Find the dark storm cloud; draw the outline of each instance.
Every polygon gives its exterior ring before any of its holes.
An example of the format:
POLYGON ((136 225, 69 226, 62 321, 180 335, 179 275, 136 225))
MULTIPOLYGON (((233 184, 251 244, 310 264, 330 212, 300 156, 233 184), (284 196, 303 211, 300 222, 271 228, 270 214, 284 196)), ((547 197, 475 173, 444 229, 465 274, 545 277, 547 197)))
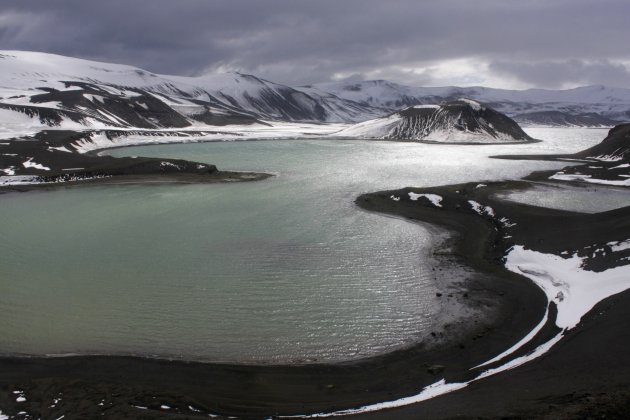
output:
POLYGON ((630 50, 625 45, 630 33, 625 20, 630 14, 630 3, 626 0, 558 0, 554 1, 466 0, 427 1, 407 0, 327 0, 311 1, 289 0, 267 1, 180 0, 38 1, 32 0, 0 1, 0 48, 34 50, 135 65, 157 72, 192 75, 208 70, 241 70, 289 84, 299 84, 348 77, 356 78, 382 77, 417 84, 476 81, 492 81, 494 77, 527 85, 553 87, 567 84, 562 75, 565 68, 569 80, 581 83, 608 83, 611 77, 618 84, 628 84, 628 67, 621 63, 630 61, 630 50))

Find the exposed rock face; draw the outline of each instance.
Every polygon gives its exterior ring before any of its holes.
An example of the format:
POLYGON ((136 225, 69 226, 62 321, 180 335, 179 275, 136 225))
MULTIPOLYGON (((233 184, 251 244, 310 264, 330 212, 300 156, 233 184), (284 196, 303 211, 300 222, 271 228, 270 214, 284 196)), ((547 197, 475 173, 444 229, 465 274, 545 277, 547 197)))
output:
POLYGON ((518 125, 515 121, 491 108, 469 99, 461 99, 456 101, 448 102, 438 105, 418 105, 393 113, 386 117, 364 122, 337 133, 338 136, 403 140, 414 140, 447 143, 503 143, 533 141, 518 125))
POLYGON ((616 126, 609 131, 608 135, 602 142, 595 146, 580 152, 576 156, 585 158, 594 157, 605 160, 616 161, 623 161, 630 162, 630 123, 618 125, 616 126))

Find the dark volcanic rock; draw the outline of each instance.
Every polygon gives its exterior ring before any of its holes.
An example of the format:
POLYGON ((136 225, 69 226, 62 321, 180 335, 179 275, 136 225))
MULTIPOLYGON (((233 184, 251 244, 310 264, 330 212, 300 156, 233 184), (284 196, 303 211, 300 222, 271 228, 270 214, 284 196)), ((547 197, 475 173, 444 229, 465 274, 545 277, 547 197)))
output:
POLYGON ((625 161, 630 161, 630 123, 615 126, 615 127, 610 130, 607 137, 599 144, 593 147, 577 153, 575 156, 584 158, 593 157, 605 157, 609 159, 617 159, 625 161))
POLYGON ((489 107, 468 99, 461 99, 436 105, 417 105, 391 114, 385 117, 361 123, 340 132, 339 135, 353 136, 367 138, 379 138, 397 140, 414 140, 449 143, 479 143, 522 142, 535 141, 523 131, 515 121, 503 114, 489 107))
POLYGON ((390 138, 414 138, 419 135, 425 137, 432 132, 438 130, 454 130, 465 132, 486 134, 493 138, 507 137, 516 140, 529 141, 533 140, 519 126, 515 121, 505 115, 490 108, 469 100, 460 100, 442 104, 437 108, 411 107, 399 112, 404 119, 401 125, 394 130, 390 138))

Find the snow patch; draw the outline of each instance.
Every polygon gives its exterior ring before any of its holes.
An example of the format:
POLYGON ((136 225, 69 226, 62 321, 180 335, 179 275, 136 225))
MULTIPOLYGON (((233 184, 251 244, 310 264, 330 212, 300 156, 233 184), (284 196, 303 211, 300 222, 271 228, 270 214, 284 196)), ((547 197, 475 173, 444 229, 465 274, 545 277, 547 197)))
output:
POLYGON ((509 228, 517 225, 516 224, 516 223, 511 222, 508 218, 504 217, 502 217, 499 221, 502 223, 505 228, 509 228))
POLYGON ((620 180, 613 180, 594 178, 590 175, 582 174, 567 174, 559 172, 549 177, 549 179, 564 181, 580 181, 589 183, 598 184, 620 186, 630 186, 630 179, 620 180))
POLYGON ((614 155, 604 155, 600 156, 592 157, 592 159, 605 162, 615 162, 623 159, 623 157, 614 155))
POLYGON ((418 194, 411 192, 408 193, 410 200, 415 201, 419 198, 423 197, 430 201, 434 206, 438 207, 442 207, 441 203, 442 199, 442 197, 438 195, 434 194, 418 194))
POLYGON ((440 107, 440 105, 432 104, 425 104, 421 105, 416 105, 412 107, 415 109, 439 109, 440 107))
POLYGON ((480 111, 484 109, 484 108, 479 102, 466 98, 460 98, 459 100, 466 103, 467 104, 474 110, 476 111, 480 111))
POLYGON ((48 147, 48 150, 55 150, 69 153, 73 153, 71 151, 64 146, 59 146, 61 147, 48 147))
POLYGON ((163 160, 160 164, 161 167, 173 167, 179 170, 181 170, 181 167, 178 165, 170 162, 164 161, 163 160))
POLYGON ((593 272, 582 269, 583 259, 576 254, 569 258, 565 258, 551 254, 545 254, 530 250, 526 250, 523 246, 517 245, 507 254, 506 267, 513 272, 524 275, 536 283, 546 294, 550 302, 554 302, 558 309, 556 324, 559 328, 568 329, 575 327, 586 313, 601 300, 630 288, 630 265, 612 268, 601 272, 593 272))
POLYGON ((491 217, 495 217, 495 213, 492 207, 488 206, 484 206, 477 202, 473 200, 468 200, 468 202, 473 210, 480 215, 487 215, 491 217))
POLYGON ((611 249, 613 252, 617 252, 626 250, 630 249, 630 239, 628 239, 624 241, 618 241, 608 242, 607 244, 611 249))
POLYGON ((50 171, 50 168, 45 166, 44 165, 33 162, 33 158, 29 158, 28 160, 22 163, 22 165, 26 168, 32 168, 37 169, 50 171))

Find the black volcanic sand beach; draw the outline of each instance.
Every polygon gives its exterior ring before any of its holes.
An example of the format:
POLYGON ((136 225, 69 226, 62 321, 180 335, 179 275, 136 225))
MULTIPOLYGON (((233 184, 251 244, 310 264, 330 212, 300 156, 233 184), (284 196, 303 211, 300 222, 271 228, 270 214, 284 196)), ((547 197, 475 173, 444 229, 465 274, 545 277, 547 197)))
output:
MULTIPOLYGON (((450 241, 437 251, 436 281, 446 283, 447 267, 461 265, 471 268, 474 274, 458 289, 450 290, 440 297, 447 302, 454 300, 478 312, 436 329, 422 343, 384 355, 345 363, 280 366, 257 366, 154 360, 136 357, 80 356, 57 358, 29 357, 0 357, 0 407, 5 415, 16 416, 23 411, 36 418, 153 418, 197 418, 215 414, 251 418, 327 412, 397 399, 419 393, 423 387, 445 378, 448 383, 470 380, 481 372, 469 369, 508 349, 540 322, 547 306, 547 298, 530 280, 505 270, 502 259, 513 243, 545 253, 575 252, 586 257, 587 267, 596 271, 622 264, 621 258, 630 256, 630 250, 616 254, 616 259, 591 258, 587 247, 630 238, 630 207, 597 214, 585 214, 540 208, 497 199, 494 195, 530 187, 531 181, 486 182, 422 189, 408 188, 362 195, 356 201, 360 208, 443 227, 454 233, 450 241), (441 195, 441 207, 436 207, 426 198, 411 200, 408 192, 441 195), (492 207, 497 216, 475 213, 468 200, 492 207)), ((627 412, 630 377, 630 334, 624 321, 630 314, 630 293, 626 292, 603 301, 550 352, 523 367, 476 382, 463 390, 408 407, 359 415, 366 418, 534 417, 569 418, 606 414, 610 419, 627 412)), ((523 355, 559 332, 553 322, 556 307, 550 306, 550 321, 531 342, 513 355, 523 355)))

